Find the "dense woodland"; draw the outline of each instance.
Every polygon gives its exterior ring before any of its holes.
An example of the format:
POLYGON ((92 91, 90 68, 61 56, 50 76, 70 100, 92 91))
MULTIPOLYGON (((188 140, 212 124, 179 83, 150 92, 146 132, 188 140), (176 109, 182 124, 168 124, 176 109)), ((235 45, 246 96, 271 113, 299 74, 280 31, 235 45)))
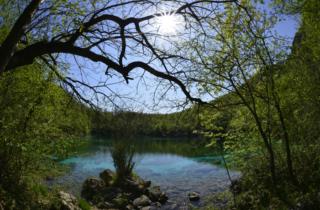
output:
POLYGON ((200 127, 199 116, 199 111, 195 109, 189 109, 183 112, 168 114, 149 114, 133 112, 124 111, 108 112, 89 112, 91 117, 91 130, 92 134, 97 135, 101 135, 108 136, 124 134, 125 135, 139 136, 162 137, 195 137, 198 135, 194 132, 200 127))
MULTIPOLYGON (((190 94, 183 83, 171 75, 162 74, 142 65, 140 67, 160 78, 169 80, 181 88, 189 100, 195 102, 191 107, 181 112, 168 114, 148 114, 122 110, 112 111, 94 107, 76 90, 70 78, 64 75, 64 70, 59 71, 60 66, 51 60, 53 53, 72 53, 91 58, 79 49, 66 49, 60 46, 58 42, 38 42, 38 34, 44 33, 41 25, 34 24, 32 33, 15 29, 16 17, 23 17, 22 10, 16 10, 17 5, 31 9, 36 7, 41 1, 18 1, 14 3, 4 0, 0 0, 0 40, 1 46, 0 73, 0 209, 60 209, 55 190, 47 187, 44 181, 46 177, 55 175, 62 169, 56 159, 68 155, 74 145, 79 144, 79 138, 90 134, 121 137, 135 136, 172 137, 201 137, 209 148, 222 150, 227 156, 228 165, 240 171, 243 175, 230 186, 229 202, 225 209, 288 209, 315 210, 320 208, 320 82, 320 1, 316 0, 273 1, 272 10, 279 15, 296 15, 300 20, 298 30, 290 48, 281 49, 282 41, 275 43, 259 38, 273 23, 264 21, 249 1, 241 1, 243 5, 250 5, 244 10, 236 10, 238 5, 226 7, 220 21, 219 30, 224 35, 216 39, 223 44, 218 52, 205 49, 199 43, 191 42, 188 46, 196 52, 188 61, 194 63, 195 68, 201 67, 198 77, 190 79, 198 84, 200 91, 225 93, 206 103, 190 94), (253 15, 254 24, 258 29, 244 33, 248 13, 253 15), (52 44, 51 49, 58 48, 47 53, 40 44, 52 44), (34 57, 27 55, 29 49, 36 53, 34 57), (17 33, 19 37, 10 37, 10 33, 17 33), (13 46, 9 45, 10 40, 16 40, 13 46), (251 71, 253 67, 258 67, 257 71, 251 71)), ((124 76, 125 80, 130 80, 121 62, 119 66, 111 62, 92 58, 92 60, 103 62, 124 76)), ((59 6, 69 3, 64 13, 78 7, 80 14, 87 12, 72 1, 60 1, 59 6)), ((61 36, 61 40, 78 38, 88 25, 84 24, 82 28, 70 35, 61 36)), ((21 30, 25 30, 31 21, 27 21, 21 30)), ((83 204, 82 209, 90 208, 83 204)), ((216 209, 213 205, 207 209, 216 209)))

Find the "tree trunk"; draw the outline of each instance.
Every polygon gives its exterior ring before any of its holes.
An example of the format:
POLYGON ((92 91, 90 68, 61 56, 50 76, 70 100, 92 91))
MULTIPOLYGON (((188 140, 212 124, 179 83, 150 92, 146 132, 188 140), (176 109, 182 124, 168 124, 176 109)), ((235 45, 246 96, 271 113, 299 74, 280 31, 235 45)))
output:
MULTIPOLYGON (((269 168, 271 175, 272 183, 275 187, 276 183, 276 176, 275 157, 274 153, 271 143, 269 143, 268 137, 263 129, 261 122, 257 113, 256 108, 255 100, 252 100, 252 108, 250 105, 243 95, 241 93, 236 85, 233 81, 231 76, 229 74, 230 80, 230 81, 237 94, 247 108, 254 118, 255 122, 256 125, 264 143, 266 148, 269 155, 269 168)), ((253 94, 251 89, 248 89, 248 91, 252 99, 254 99, 253 94)))
POLYGON ((6 38, 2 44, 0 48, 0 73, 4 72, 4 71, 12 56, 15 50, 17 44, 25 31, 26 27, 30 24, 32 17, 33 14, 36 10, 41 2, 41 0, 32 0, 19 17, 15 23, 13 27, 6 38))
POLYGON ((290 146, 289 136, 287 130, 282 112, 280 106, 279 101, 277 100, 275 105, 280 121, 283 135, 285 147, 286 155, 286 159, 288 170, 289 175, 290 179, 293 184, 298 185, 297 180, 294 174, 293 167, 291 151, 290 146))

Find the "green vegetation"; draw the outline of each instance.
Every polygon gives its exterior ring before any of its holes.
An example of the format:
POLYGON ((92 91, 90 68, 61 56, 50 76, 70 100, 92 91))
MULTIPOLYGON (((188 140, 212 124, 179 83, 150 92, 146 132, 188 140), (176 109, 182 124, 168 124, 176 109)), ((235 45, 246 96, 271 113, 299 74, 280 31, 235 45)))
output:
MULTIPOLYGON (((301 19, 300 27, 295 36, 293 46, 289 50, 281 38, 269 39, 278 21, 273 17, 267 17, 255 7, 255 1, 248 0, 224 2, 217 6, 217 1, 196 1, 192 4, 179 4, 178 10, 191 24, 188 29, 196 28, 189 34, 192 39, 178 44, 173 41, 172 53, 159 49, 148 40, 149 34, 143 30, 142 23, 160 15, 141 18, 142 14, 136 13, 132 19, 130 11, 137 5, 146 8, 152 7, 152 1, 132 1, 111 6, 100 1, 42 1, 38 0, 22 1, 0 0, 0 194, 0 209, 48 209, 57 203, 57 195, 43 184, 45 179, 62 169, 56 160, 67 155, 78 142, 77 139, 90 133, 121 138, 130 136, 187 137, 202 135, 208 140, 195 146, 195 151, 200 146, 214 147, 216 151, 221 151, 228 164, 242 172, 242 178, 233 182, 231 189, 236 200, 230 199, 228 207, 232 209, 318 209, 320 205, 320 146, 319 142, 320 116, 320 0, 272 0, 275 11, 279 14, 299 15, 301 19), (187 110, 171 114, 147 114, 124 111, 110 112, 92 109, 78 100, 90 103, 79 91, 78 85, 97 94, 106 94, 97 87, 67 76, 71 68, 59 56, 64 53, 81 57, 107 65, 106 75, 110 77, 109 70, 122 76, 127 83, 131 78, 131 71, 138 68, 168 82, 174 87, 178 86, 190 101, 200 103, 187 110), (217 96, 209 103, 204 103, 190 94, 198 89, 200 94, 217 96), (129 55, 140 56, 148 62, 130 62, 129 55), (109 15, 123 12, 130 13, 125 19, 109 15), (112 54, 103 49, 107 46, 117 52, 112 54), (191 25, 205 20, 208 22, 196 27, 191 25), (207 16, 207 8, 221 8, 213 11, 207 16), (154 68, 157 64, 165 69, 160 71, 154 68), (121 11, 109 10, 121 6, 121 11), (208 4, 204 6, 195 6, 199 3, 208 4), (206 19, 214 14, 214 20, 206 19), (127 25, 135 25, 128 30, 127 25), (177 59, 170 63, 169 58, 177 59)), ((133 148, 117 143, 111 151, 119 181, 133 175, 133 148)), ((81 199, 79 206, 83 209, 91 208, 81 199)), ((162 145, 156 149, 162 151, 168 149, 162 145)), ((189 156, 198 152, 190 151, 189 156)), ((178 144, 175 149, 179 151, 178 144)))
POLYGON ((71 149, 76 137, 87 134, 89 130, 89 124, 88 117, 82 113, 82 105, 78 104, 63 90, 55 84, 53 75, 44 73, 42 69, 37 65, 33 65, 16 71, 13 73, 2 75, 0 82, 0 91, 1 95, 0 102, 0 161, 1 165, 0 174, 0 187, 1 197, 5 199, 4 208, 9 208, 28 209, 24 206, 29 206, 34 209, 38 198, 47 193, 43 186, 38 184, 44 176, 52 174, 57 167, 53 161, 53 157, 60 157, 65 155, 71 149))
POLYGON ((133 171, 135 164, 134 160, 133 159, 135 152, 134 146, 130 144, 128 144, 129 142, 119 140, 114 143, 113 142, 113 146, 111 150, 111 155, 113 160, 114 166, 116 170, 116 174, 115 183, 120 183, 118 184, 124 183, 125 180, 131 178, 133 175, 133 171))
POLYGON ((79 207, 83 210, 91 210, 91 207, 86 200, 82 199, 80 199, 79 202, 79 207))
MULTIPOLYGON (((225 151, 230 154, 229 162, 242 171, 243 175, 241 179, 235 182, 232 188, 236 195, 235 209, 289 209, 293 208, 304 209, 319 209, 319 157, 320 148, 318 144, 319 138, 319 78, 319 46, 315 43, 319 41, 319 1, 303 1, 298 10, 302 17, 302 23, 293 43, 292 51, 288 59, 280 64, 264 67, 267 71, 263 69, 242 86, 235 87, 235 91, 220 98, 216 103, 236 103, 240 101, 242 105, 234 106, 217 112, 207 109, 202 113, 202 122, 205 128, 204 135, 213 140, 212 146, 218 140, 223 140, 225 151)), ((293 5, 285 4, 287 10, 293 5)))
POLYGON ((188 110, 177 113, 167 114, 151 114, 139 113, 127 111, 116 111, 112 113, 111 112, 93 111, 89 112, 91 117, 92 125, 92 133, 96 135, 110 136, 114 136, 121 137, 121 135, 141 136, 162 137, 190 137, 195 136, 194 131, 199 127, 198 114, 196 109, 190 109, 188 110))

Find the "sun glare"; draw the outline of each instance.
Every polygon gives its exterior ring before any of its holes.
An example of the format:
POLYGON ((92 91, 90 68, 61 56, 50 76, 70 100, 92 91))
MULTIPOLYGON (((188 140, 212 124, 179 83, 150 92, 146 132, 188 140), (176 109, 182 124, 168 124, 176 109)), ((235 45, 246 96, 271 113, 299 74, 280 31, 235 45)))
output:
POLYGON ((157 18, 157 26, 160 34, 165 35, 176 35, 183 24, 182 25, 181 17, 178 16, 174 14, 164 14, 158 17, 157 18))

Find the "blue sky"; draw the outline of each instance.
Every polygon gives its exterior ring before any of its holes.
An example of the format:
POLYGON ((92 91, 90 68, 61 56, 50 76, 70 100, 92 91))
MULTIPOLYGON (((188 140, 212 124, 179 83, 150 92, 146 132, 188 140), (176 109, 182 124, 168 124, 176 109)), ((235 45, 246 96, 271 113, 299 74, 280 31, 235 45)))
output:
MULTIPOLYGON (((137 111, 148 112, 156 112, 165 113, 177 111, 184 107, 177 107, 177 101, 183 102, 185 101, 185 97, 179 89, 172 89, 166 92, 165 86, 157 86, 159 80, 151 75, 140 70, 136 70, 131 73, 129 77, 136 78, 128 84, 124 83, 122 78, 115 75, 111 77, 106 77, 104 73, 106 68, 103 64, 93 63, 83 59, 77 59, 77 63, 71 56, 66 56, 66 58, 71 64, 71 73, 75 78, 83 79, 92 85, 99 85, 102 81, 108 83, 108 87, 100 90, 106 94, 110 94, 111 99, 120 107, 126 108, 137 111), (83 70, 80 74, 79 70, 78 65, 82 65, 83 70), (118 94, 122 97, 113 98, 113 97, 118 94)), ((292 40, 299 25, 297 17, 287 16, 282 16, 280 22, 276 25, 275 30, 279 35, 284 36, 289 40, 292 40)), ((114 109, 114 104, 107 102, 110 100, 103 101, 100 96, 100 106, 110 110, 114 109)), ((129 61, 137 59, 137 57, 132 56, 126 59, 129 61)), ((264 5, 262 8, 268 12, 272 11, 264 5)), ((86 94, 92 96, 92 94, 86 94)), ((94 100, 94 95, 92 99, 94 100)))
POLYGON ((293 39, 294 35, 298 28, 298 21, 293 17, 287 17, 285 20, 280 22, 275 29, 280 35, 288 37, 291 39, 293 39))

